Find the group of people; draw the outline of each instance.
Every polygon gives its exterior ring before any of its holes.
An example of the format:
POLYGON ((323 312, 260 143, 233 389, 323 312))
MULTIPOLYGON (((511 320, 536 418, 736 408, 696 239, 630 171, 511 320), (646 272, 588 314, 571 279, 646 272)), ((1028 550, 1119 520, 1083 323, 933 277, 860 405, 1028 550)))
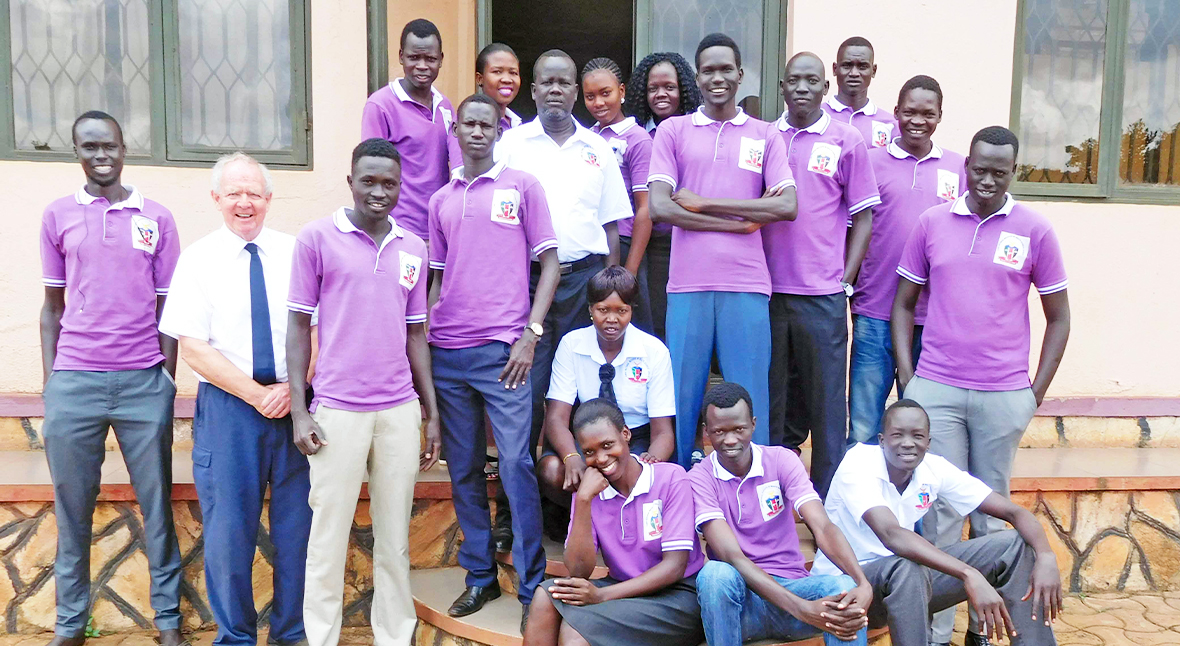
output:
POLYGON ((108 427, 113 427, 143 511, 155 617, 162 646, 180 646, 180 555, 170 512, 172 421, 177 348, 200 382, 194 419, 193 471, 203 516, 205 580, 219 646, 258 642, 251 572, 267 489, 274 572, 269 643, 335 646, 340 634, 349 533, 366 473, 374 535, 372 625, 378 645, 409 644, 417 626, 409 582, 409 525, 416 475, 445 459, 464 540, 458 555, 468 579, 448 613, 465 617, 500 595, 495 552, 512 551, 525 644, 730 644, 824 633, 828 643, 865 642, 867 627, 889 624, 894 644, 949 643, 955 603, 971 601, 970 645, 1007 634, 1016 643, 1049 644, 1062 593, 1055 558, 1036 518, 1006 499, 1017 444, 1061 361, 1070 325, 1063 260, 1049 221, 1009 196, 1019 142, 1005 127, 981 129, 964 158, 930 140, 942 116, 942 90, 932 77, 917 76, 904 83, 892 116, 867 99, 876 66, 871 44, 859 36, 843 42, 831 67, 839 89, 830 99, 826 65, 808 51, 790 58, 781 81, 785 112, 772 124, 746 114, 736 101, 743 74, 740 47, 723 33, 704 37, 691 63, 673 52, 644 57, 629 79, 614 61, 593 58, 580 72, 567 53, 550 49, 535 62, 530 89, 538 116, 525 124, 509 107, 521 88, 520 62, 510 47, 496 42, 478 53, 474 93, 455 106, 433 86, 443 61, 442 37, 430 21, 414 19, 402 31, 398 53, 405 75, 368 97, 347 180, 353 203, 289 236, 264 226, 274 192, 268 168, 242 152, 223 157, 213 166, 211 195, 225 225, 182 251, 172 214, 120 180, 125 151, 119 122, 102 111, 79 115, 72 134, 87 183, 45 209, 42 228, 45 445, 56 492, 58 621, 53 646, 80 646, 90 605, 89 534, 108 427), (1039 291, 1048 324, 1035 377, 1029 380, 1029 289, 1039 291), (544 535, 564 539, 568 576, 545 582, 544 535), (488 436, 494 437, 500 491, 493 520, 486 484, 488 436), (810 572, 799 547, 794 514, 809 527, 820 552, 810 572), (580 88, 595 124, 587 129, 571 116, 580 88), (849 302, 853 321, 851 377, 846 370, 849 302), (590 580, 599 552, 610 575, 590 580), (810 475, 799 455, 811 435, 810 475), (712 367, 727 381, 706 391, 712 367), (973 540, 959 541, 967 513, 973 540), (895 382, 902 400, 884 407, 895 382))

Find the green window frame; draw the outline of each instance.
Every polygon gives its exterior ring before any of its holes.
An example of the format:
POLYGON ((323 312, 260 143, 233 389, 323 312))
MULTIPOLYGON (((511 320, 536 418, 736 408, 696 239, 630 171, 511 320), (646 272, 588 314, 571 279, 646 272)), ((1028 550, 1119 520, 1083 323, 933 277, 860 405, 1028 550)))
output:
MULTIPOLYGON (((1098 127, 1098 169, 1094 183, 1058 183, 1019 181, 1013 182, 1012 191, 1020 197, 1044 200, 1066 200, 1117 203, 1176 205, 1180 200, 1180 186, 1121 183, 1119 176, 1122 152, 1122 121, 1124 109, 1125 71, 1128 42, 1130 38, 1130 12, 1132 0, 1105 0, 1107 9, 1105 28, 1100 112, 1098 127)), ((1014 47, 1011 102, 1009 128, 1019 135, 1021 131, 1021 106, 1024 84, 1026 29, 1032 0, 1018 0, 1014 47)))
MULTIPOLYGON (((241 150, 273 168, 303 170, 312 168, 312 128, 310 93, 309 13, 311 0, 288 0, 291 50, 290 55, 290 114, 291 147, 287 150, 240 148, 228 146, 202 146, 183 143, 181 135, 182 112, 181 93, 180 17, 177 0, 148 0, 149 13, 150 153, 127 153, 126 164, 135 165, 182 167, 210 167, 221 155, 241 150)), ((13 97, 14 92, 9 0, 0 0, 0 32, 4 37, 0 52, 0 160, 61 162, 74 160, 73 151, 34 151, 17 149, 13 97)))

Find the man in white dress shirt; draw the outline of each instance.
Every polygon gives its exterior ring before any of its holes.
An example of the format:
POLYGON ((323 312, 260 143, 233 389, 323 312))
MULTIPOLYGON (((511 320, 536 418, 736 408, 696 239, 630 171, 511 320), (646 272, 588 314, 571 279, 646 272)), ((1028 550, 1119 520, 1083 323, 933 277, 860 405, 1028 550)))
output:
POLYGON ((285 353, 287 317, 286 306, 295 237, 263 227, 272 198, 272 182, 266 167, 243 153, 223 156, 213 168, 212 196, 225 224, 182 252, 160 324, 160 332, 178 339, 183 358, 200 380, 194 420, 193 472, 203 516, 205 572, 209 603, 219 629, 214 644, 254 646, 257 642, 257 619, 252 584, 252 569, 265 491, 270 487, 269 532, 274 551, 272 556, 274 597, 271 605, 269 643, 287 646, 304 640, 303 603, 306 553, 311 520, 308 463, 293 442, 285 353))

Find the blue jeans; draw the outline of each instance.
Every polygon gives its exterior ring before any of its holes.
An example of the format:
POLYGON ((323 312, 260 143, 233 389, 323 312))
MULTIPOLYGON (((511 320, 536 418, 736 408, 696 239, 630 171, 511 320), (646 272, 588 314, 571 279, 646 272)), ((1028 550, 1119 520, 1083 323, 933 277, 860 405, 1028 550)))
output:
MULTIPOLYGON (((707 642, 711 646, 739 646, 744 642, 766 639, 794 641, 818 635, 821 631, 768 602, 747 587, 746 582, 738 571, 726 562, 713 560, 707 562, 697 576, 697 587, 703 624, 707 642)), ((833 576, 813 575, 799 579, 773 578, 792 594, 809 601, 846 592, 855 587, 852 579, 846 575, 833 576)), ((865 646, 867 642, 867 629, 862 628, 852 641, 843 641, 828 633, 823 633, 825 646, 865 646)))
MULTIPOLYGON (((876 444, 887 399, 896 381, 896 366, 893 349, 890 321, 877 319, 861 315, 853 315, 853 337, 851 353, 849 409, 850 415, 849 444, 858 442, 876 444)), ((915 325, 912 346, 912 359, 915 367, 921 350, 922 326, 915 325)))

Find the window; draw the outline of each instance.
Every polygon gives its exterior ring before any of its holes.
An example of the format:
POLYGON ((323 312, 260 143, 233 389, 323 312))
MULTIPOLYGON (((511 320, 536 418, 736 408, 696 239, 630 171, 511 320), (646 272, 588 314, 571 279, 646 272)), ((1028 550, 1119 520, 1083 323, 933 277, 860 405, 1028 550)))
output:
POLYGON ((0 87, 0 158, 35 160, 73 159, 71 127, 77 115, 93 108, 112 113, 122 125, 130 163, 188 165, 211 162, 228 151, 245 150, 266 163, 304 167, 309 164, 309 131, 305 0, 0 0, 0 32, 8 37, 0 48, 0 69, 7 77, 0 87))
POLYGON ((1022 0, 1015 52, 1012 124, 1021 137, 1016 189, 1026 195, 1109 198, 1121 201, 1175 201, 1180 195, 1180 0, 1022 0))

